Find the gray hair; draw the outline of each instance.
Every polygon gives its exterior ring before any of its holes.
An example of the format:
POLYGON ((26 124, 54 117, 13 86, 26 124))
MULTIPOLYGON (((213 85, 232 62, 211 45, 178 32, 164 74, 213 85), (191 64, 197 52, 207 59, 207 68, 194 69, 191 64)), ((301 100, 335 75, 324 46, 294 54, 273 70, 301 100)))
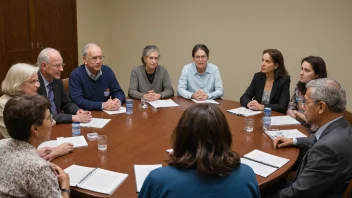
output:
POLYGON ((59 54, 61 53, 57 50, 53 48, 47 47, 49 48, 44 48, 39 54, 38 56, 36 65, 40 67, 42 66, 40 65, 44 62, 48 63, 50 62, 49 57, 50 59, 49 54, 49 53, 53 52, 57 52, 59 54))
POLYGON ((18 63, 14 65, 8 70, 8 71, 4 80, 3 81, 1 86, 2 92, 8 95, 13 96, 20 95, 21 91, 21 86, 25 81, 29 80, 32 76, 33 75, 37 73, 39 68, 35 66, 29 64, 23 63, 18 63))
POLYGON ((149 54, 153 52, 157 52, 158 54, 159 59, 160 57, 160 52, 157 46, 153 45, 150 45, 146 46, 143 50, 141 60, 144 65, 146 64, 144 58, 148 56, 149 56, 149 54))
POLYGON ((87 56, 88 52, 88 49, 93 46, 95 46, 100 47, 96 44, 94 43, 90 43, 86 45, 85 45, 82 51, 83 56, 87 56))
POLYGON ((321 101, 325 102, 328 107, 332 112, 337 113, 343 113, 346 109, 346 93, 344 88, 342 87, 340 83, 335 80, 326 78, 318 78, 320 79, 313 80, 308 83, 307 82, 306 89, 311 88, 311 97, 314 102, 318 102, 321 101))

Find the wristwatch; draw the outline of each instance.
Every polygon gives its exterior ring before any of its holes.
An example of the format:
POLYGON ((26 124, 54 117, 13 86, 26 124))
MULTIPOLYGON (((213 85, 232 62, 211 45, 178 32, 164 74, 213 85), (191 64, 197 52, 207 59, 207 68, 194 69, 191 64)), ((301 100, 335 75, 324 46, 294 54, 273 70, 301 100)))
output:
POLYGON ((62 187, 61 192, 65 192, 69 194, 67 195, 70 195, 70 190, 65 188, 63 188, 62 187))

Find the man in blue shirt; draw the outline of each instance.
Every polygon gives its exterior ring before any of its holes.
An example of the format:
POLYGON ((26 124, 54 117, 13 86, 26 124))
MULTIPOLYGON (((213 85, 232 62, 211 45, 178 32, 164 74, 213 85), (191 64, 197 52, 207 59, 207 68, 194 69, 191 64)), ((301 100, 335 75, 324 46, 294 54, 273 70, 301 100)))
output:
POLYGON ((194 47, 192 51, 192 55, 194 62, 184 66, 181 73, 177 90, 179 96, 183 97, 183 98, 200 100, 213 99, 221 98, 224 93, 222 82, 219 70, 217 66, 208 62, 209 56, 209 51, 207 47, 203 44, 199 44, 194 47))
POLYGON ((121 105, 125 100, 125 95, 118 82, 111 68, 107 66, 102 64, 104 57, 101 49, 97 44, 91 43, 85 46, 83 50, 83 58, 84 64, 80 66, 73 71, 70 76, 69 85, 69 92, 70 96, 75 103, 81 108, 89 110, 118 110, 121 105))

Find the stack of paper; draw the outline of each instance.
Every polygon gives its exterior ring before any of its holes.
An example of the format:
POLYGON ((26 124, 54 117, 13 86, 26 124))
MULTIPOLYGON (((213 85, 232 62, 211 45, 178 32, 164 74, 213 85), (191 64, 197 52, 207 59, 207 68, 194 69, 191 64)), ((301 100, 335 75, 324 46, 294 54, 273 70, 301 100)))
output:
POLYGON ((43 148, 44 147, 48 147, 53 148, 58 146, 57 140, 49 140, 51 141, 46 141, 40 144, 37 149, 43 148))
POLYGON ((80 126, 83 127, 88 127, 99 128, 103 128, 111 119, 94 118, 93 118, 91 118, 91 121, 87 123, 80 123, 80 126))
POLYGON ((63 143, 72 143, 74 146, 74 148, 87 147, 88 145, 87 141, 85 140, 84 136, 77 136, 73 137, 69 137, 65 138, 61 137, 57 138, 57 144, 59 145, 63 143))
POLYGON ((137 192, 140 192, 141 189, 144 182, 144 181, 150 172, 155 169, 158 168, 162 167, 162 165, 161 164, 157 164, 155 165, 134 165, 134 168, 136 180, 137 192))
POLYGON ((114 111, 102 110, 105 112, 111 115, 114 114, 121 114, 126 113, 126 108, 124 107, 120 107, 118 110, 114 111))
POLYGON ((269 131, 265 131, 265 132, 271 139, 275 139, 277 137, 282 136, 288 138, 293 138, 308 137, 299 131, 300 130, 294 129, 290 129, 292 130, 281 130, 269 131))
POLYGON ((152 101, 148 102, 149 104, 155 108, 169 107, 173 107, 180 106, 172 100, 170 99, 166 100, 160 100, 152 101))
POLYGON ((251 152, 247 154, 242 158, 241 159, 241 163, 245 164, 251 167, 255 173, 261 176, 266 177, 275 171, 279 168, 280 168, 284 165, 290 160, 288 159, 269 154, 256 149, 251 152))
POLYGON ((300 122, 299 122, 295 119, 290 116, 286 115, 288 116, 272 116, 271 119, 271 124, 272 126, 289 125, 300 124, 300 122))
POLYGON ((70 175, 70 186, 78 187, 81 188, 97 192, 111 195, 125 180, 129 174, 120 173, 107 170, 98 168, 85 167, 83 166, 73 165, 63 170, 70 175))
POLYGON ((250 109, 248 109, 244 107, 239 107, 241 108, 238 108, 227 110, 229 113, 237 115, 246 117, 248 116, 252 116, 262 113, 262 111, 254 111, 250 109))
POLYGON ((206 103, 219 104, 219 103, 212 99, 204 100, 201 101, 193 99, 191 100, 194 101, 196 103, 206 103))

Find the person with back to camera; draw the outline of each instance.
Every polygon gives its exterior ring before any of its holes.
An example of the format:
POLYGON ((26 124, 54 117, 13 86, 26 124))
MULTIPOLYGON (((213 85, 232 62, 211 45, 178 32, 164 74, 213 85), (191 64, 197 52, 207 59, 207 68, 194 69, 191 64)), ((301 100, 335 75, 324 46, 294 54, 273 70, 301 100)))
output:
POLYGON ((255 110, 264 110, 265 107, 268 107, 275 111, 282 113, 286 113, 288 104, 290 99, 290 78, 284 64, 284 59, 280 51, 276 49, 267 49, 263 51, 261 68, 261 72, 255 73, 250 85, 240 99, 241 105, 250 109, 255 110))
POLYGON ((179 81, 177 91, 178 95, 184 98, 189 99, 202 100, 211 99, 215 99, 223 97, 224 91, 220 74, 219 68, 215 65, 211 63, 208 63, 209 57, 209 49, 203 44, 198 44, 194 46, 192 51, 193 63, 188 64, 183 67, 179 81))
POLYGON ((195 104, 186 110, 182 115, 172 135, 173 148, 173 152, 167 161, 169 166, 156 169, 150 172, 144 182, 138 198, 171 198, 216 197, 226 198, 227 197, 260 197, 259 187, 253 170, 248 166, 240 163, 240 158, 238 154, 231 150, 232 142, 232 135, 225 116, 217 106, 213 104, 195 104))
POLYGON ((12 98, 6 103, 4 113, 4 120, 7 130, 11 137, 0 141, 0 197, 4 198, 13 197, 20 197, 63 198, 68 198, 70 193, 70 183, 69 175, 56 165, 49 162, 39 157, 36 148, 43 142, 49 140, 52 128, 50 110, 49 112, 50 104, 43 96, 35 95, 20 95, 12 98))
POLYGON ((306 90, 306 84, 312 80, 320 78, 326 78, 327 76, 326 64, 322 58, 318 56, 309 56, 302 59, 301 64, 300 79, 297 84, 288 106, 287 114, 296 119, 306 128, 309 133, 313 133, 316 132, 317 128, 316 126, 308 124, 304 115, 304 105, 303 101, 306 90))
POLYGON ((128 93, 128 97, 138 99, 145 98, 150 101, 166 98, 173 96, 174 92, 168 71, 165 67, 159 65, 160 52, 157 46, 153 45, 147 45, 143 50, 142 56, 141 60, 143 64, 134 68, 131 73, 129 90, 128 93))

